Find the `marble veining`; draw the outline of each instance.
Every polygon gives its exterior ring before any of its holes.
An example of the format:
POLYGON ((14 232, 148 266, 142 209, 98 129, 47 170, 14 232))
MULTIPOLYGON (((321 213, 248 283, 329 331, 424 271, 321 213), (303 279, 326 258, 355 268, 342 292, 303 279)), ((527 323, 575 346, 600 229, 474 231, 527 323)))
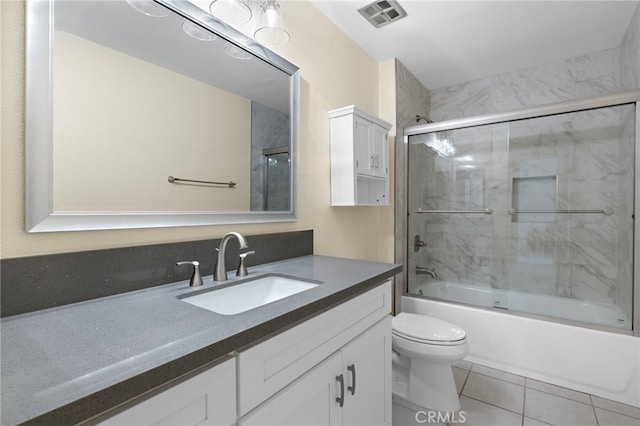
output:
MULTIPOLYGON (((402 136, 404 128, 416 124, 416 115, 423 115, 430 116, 430 93, 406 68, 401 62, 396 60, 395 64, 396 84, 396 122, 397 128, 394 148, 396 166, 395 167, 395 193, 394 197, 395 209, 395 225, 394 230, 395 247, 394 258, 397 263, 403 263, 405 258, 406 240, 405 219, 406 215, 405 198, 405 183, 404 172, 406 168, 405 161, 405 144, 402 136)), ((401 285, 396 287, 397 310, 399 306, 399 302, 402 291, 401 285)), ((402 282, 401 278, 397 276, 397 282, 402 282)))
POLYGON ((630 23, 620 46, 621 53, 619 58, 620 64, 620 90, 631 90, 640 88, 640 5, 638 5, 630 21, 630 23))
POLYGON ((434 121, 438 121, 506 111, 578 98, 606 94, 619 91, 620 73, 620 48, 613 48, 556 62, 505 73, 455 85, 431 90, 431 99, 430 110, 434 121))

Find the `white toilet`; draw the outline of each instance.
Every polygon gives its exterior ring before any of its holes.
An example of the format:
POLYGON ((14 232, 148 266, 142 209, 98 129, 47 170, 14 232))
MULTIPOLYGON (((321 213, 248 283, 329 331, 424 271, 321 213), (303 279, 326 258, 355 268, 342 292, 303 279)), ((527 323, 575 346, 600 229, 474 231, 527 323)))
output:
POLYGON ((418 406, 427 409, 446 412, 456 411, 461 409, 452 369, 452 363, 464 358, 468 352, 468 346, 464 330, 448 322, 436 318, 410 313, 401 313, 392 319, 393 377, 393 397, 398 397, 418 406))

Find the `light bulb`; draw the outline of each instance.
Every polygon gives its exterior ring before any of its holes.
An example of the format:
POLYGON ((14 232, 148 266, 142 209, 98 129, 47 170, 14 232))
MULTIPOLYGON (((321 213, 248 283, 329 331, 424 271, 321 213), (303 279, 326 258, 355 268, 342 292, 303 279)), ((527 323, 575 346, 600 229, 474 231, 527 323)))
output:
POLYGON ((248 22, 252 17, 252 11, 248 4, 247 0, 214 0, 210 6, 210 11, 212 15, 232 25, 240 25, 248 22))

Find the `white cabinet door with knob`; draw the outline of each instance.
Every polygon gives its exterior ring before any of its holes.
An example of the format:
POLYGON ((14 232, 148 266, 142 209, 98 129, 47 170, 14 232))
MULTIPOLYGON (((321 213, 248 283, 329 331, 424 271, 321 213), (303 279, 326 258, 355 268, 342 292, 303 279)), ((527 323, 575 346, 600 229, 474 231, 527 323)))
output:
POLYGON ((361 335, 342 349, 343 367, 345 378, 346 395, 343 410, 343 425, 353 426, 391 425, 391 360, 391 319, 380 322, 361 335))
POLYGON ((391 124, 354 106, 350 106, 334 110, 329 112, 331 136, 331 202, 333 206, 384 205, 390 205, 389 192, 389 147, 388 136, 391 124))
POLYGON ((238 421, 238 426, 247 426, 288 425, 292 426, 307 425, 383 426, 391 424, 391 317, 387 317, 365 331, 335 353, 242 418, 238 421))
POLYGON ((388 129, 365 118, 355 115, 353 119, 354 127, 354 144, 356 163, 356 173, 365 176, 383 178, 388 178, 388 129))
POLYGON ((353 118, 353 147, 355 158, 355 172, 364 175, 375 176, 376 173, 374 147, 373 140, 374 124, 370 121, 355 115, 353 118))
POLYGON ((340 406, 336 400, 340 391, 338 383, 336 379, 341 367, 341 359, 340 354, 335 354, 314 368, 239 421, 237 426, 267 426, 271 425, 288 426, 337 426, 342 424, 342 415, 340 406))

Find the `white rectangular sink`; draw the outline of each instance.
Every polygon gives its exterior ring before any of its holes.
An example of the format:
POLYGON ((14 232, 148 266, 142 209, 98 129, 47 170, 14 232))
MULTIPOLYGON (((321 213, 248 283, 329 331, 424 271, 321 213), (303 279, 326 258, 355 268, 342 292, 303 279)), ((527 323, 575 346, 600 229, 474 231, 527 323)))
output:
POLYGON ((192 304, 219 314, 232 315, 247 311, 318 286, 320 283, 278 275, 268 275, 262 277, 221 288, 212 290, 189 297, 181 298, 182 301, 192 304))

